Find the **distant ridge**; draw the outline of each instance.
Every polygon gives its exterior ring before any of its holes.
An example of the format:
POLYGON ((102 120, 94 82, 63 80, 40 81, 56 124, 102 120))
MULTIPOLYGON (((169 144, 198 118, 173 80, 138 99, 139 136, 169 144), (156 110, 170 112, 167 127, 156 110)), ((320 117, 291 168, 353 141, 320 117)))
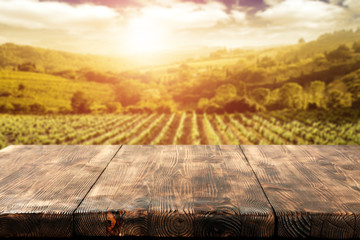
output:
POLYGON ((314 41, 310 41, 306 43, 296 45, 295 51, 297 52, 299 58, 303 58, 310 57, 318 53, 322 53, 326 51, 331 51, 335 49, 342 44, 348 45, 350 48, 354 41, 360 41, 360 27, 356 31, 350 30, 342 30, 336 31, 332 33, 327 33, 320 36, 314 41))
POLYGON ((31 62, 35 64, 37 69, 42 72, 53 72, 67 70, 76 70, 84 68, 89 68, 97 70, 119 72, 131 68, 131 63, 122 59, 96 55, 88 55, 41 48, 23 45, 19 45, 11 43, 7 43, 0 45, 0 68, 11 69, 15 68, 20 64, 31 62))

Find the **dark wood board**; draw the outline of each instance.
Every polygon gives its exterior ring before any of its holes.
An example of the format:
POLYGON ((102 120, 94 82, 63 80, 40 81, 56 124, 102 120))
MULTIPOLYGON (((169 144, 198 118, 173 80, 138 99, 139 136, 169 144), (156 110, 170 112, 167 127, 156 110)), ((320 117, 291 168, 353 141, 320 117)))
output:
POLYGON ((277 235, 281 237, 314 237, 334 239, 359 238, 360 216, 360 150, 359 146, 241 146, 250 164, 258 177, 271 204, 275 210, 277 219, 277 235))
POLYGON ((275 219, 274 214, 252 170, 245 159, 239 146, 123 146, 104 172, 76 211, 74 217, 75 225, 75 234, 82 236, 140 236, 163 237, 215 237, 219 236, 270 237, 274 234, 275 219))
POLYGON ((10 146, 0 151, 0 237, 68 237, 73 235, 73 213, 107 165, 121 146, 10 146))

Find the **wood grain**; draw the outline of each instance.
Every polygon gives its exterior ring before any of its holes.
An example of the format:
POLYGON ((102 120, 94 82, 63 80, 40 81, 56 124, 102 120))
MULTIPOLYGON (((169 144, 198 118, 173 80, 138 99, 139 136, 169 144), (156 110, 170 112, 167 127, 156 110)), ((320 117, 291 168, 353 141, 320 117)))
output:
POLYGON ((359 146, 241 146, 250 164, 253 168, 260 181, 271 204, 275 209, 278 224, 277 235, 281 237, 314 237, 334 239, 359 238, 360 216, 360 166, 359 162, 360 150, 359 146))
POLYGON ((112 158, 121 146, 10 146, 0 151, 0 237, 67 237, 72 236, 73 230, 73 213, 112 158))
POLYGON ((123 146, 86 197, 75 213, 75 234, 85 236, 141 236, 164 237, 207 237, 226 236, 267 237, 273 236, 274 230, 274 214, 256 178, 238 146, 123 146))

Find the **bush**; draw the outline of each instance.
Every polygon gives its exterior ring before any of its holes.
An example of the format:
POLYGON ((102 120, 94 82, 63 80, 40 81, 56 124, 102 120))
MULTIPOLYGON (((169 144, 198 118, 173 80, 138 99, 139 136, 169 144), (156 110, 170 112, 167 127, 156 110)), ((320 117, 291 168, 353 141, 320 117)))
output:
POLYGON ((66 71, 55 72, 51 74, 62 77, 68 79, 77 79, 77 75, 75 71, 71 70, 64 70, 66 71))
POLYGON ((150 113, 153 111, 150 108, 137 106, 132 105, 132 106, 127 107, 125 112, 128 113, 134 114, 145 113, 150 113))
POLYGON ((37 103, 33 103, 35 104, 32 104, 29 106, 30 110, 31 113, 40 114, 45 113, 46 111, 46 109, 44 105, 37 103))
POLYGON ((17 67, 18 70, 21 71, 31 72, 35 72, 37 71, 36 66, 34 63, 28 62, 27 63, 19 64, 17 67))
POLYGON ((270 96, 271 92, 269 89, 265 88, 257 88, 252 91, 251 95, 254 101, 263 106, 267 105, 270 100, 270 96))
POLYGON ((89 71, 84 73, 84 77, 85 77, 87 81, 91 81, 101 83, 107 83, 114 84, 118 82, 118 80, 116 77, 109 74, 100 72, 93 71, 89 71))
POLYGON ((111 103, 107 103, 105 104, 106 108, 106 112, 109 113, 120 112, 122 108, 121 104, 117 102, 109 102, 111 103))
POLYGON ((356 41, 355 43, 354 41, 352 48, 354 51, 354 52, 359 53, 360 53, 360 41, 356 41))
POLYGON ((89 100, 85 98, 84 93, 80 91, 78 91, 74 93, 72 98, 71 99, 71 105, 74 113, 84 114, 85 113, 91 113, 90 104, 89 100))
MULTIPOLYGON (((58 112, 58 113, 63 114, 68 114, 72 113, 71 109, 64 107, 59 107, 58 112)), ((48 113, 50 113, 49 110, 48 113)))
POLYGON ((10 92, 1 90, 0 93, 0 97, 7 97, 11 96, 11 93, 10 92))
POLYGON ((327 106, 330 108, 342 108, 351 107, 352 103, 351 93, 345 93, 337 89, 332 89, 332 90, 328 92, 328 97, 327 106))
POLYGON ((12 104, 14 107, 14 113, 28 113, 30 109, 29 107, 30 106, 23 103, 12 103, 12 104))
POLYGON ((250 99, 244 98, 241 98, 234 100, 226 104, 224 107, 225 112, 231 113, 238 112, 255 112, 262 109, 261 107, 254 103, 249 100, 250 99))
POLYGON ((351 53, 350 48, 343 44, 344 45, 340 45, 337 49, 332 51, 327 54, 326 53, 326 58, 330 61, 340 61, 348 59, 352 58, 351 57, 351 53))
POLYGON ((12 103, 6 102, 1 104, 0 105, 0 112, 3 113, 10 113, 14 111, 14 105, 13 107, 12 103))

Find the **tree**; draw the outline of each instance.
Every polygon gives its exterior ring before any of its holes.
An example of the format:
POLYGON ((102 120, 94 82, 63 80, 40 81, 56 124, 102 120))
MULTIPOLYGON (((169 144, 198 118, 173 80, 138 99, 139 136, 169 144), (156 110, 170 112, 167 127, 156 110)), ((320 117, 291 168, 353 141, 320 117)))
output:
POLYGON ((279 100, 281 105, 286 108, 301 109, 303 109, 305 104, 304 105, 303 87, 296 83, 285 83, 279 90, 279 100))
POLYGON ((223 105, 221 106, 214 101, 214 98, 210 99, 210 100, 206 98, 201 98, 198 102, 197 108, 197 112, 202 113, 202 112, 213 113, 222 113, 224 112, 223 105))
POLYGON ((0 90, 0 97, 7 97, 11 96, 11 92, 4 90, 0 90))
POLYGON ((267 68, 272 67, 276 65, 276 61, 272 58, 268 56, 263 57, 259 62, 258 65, 260 67, 267 68))
POLYGON ((82 91, 78 91, 74 93, 71 99, 71 105, 74 113, 78 113, 82 114, 85 113, 89 113, 91 112, 90 108, 90 104, 89 100, 85 98, 84 94, 82 91))
POLYGON ((122 108, 121 104, 117 102, 113 103, 115 102, 108 102, 110 103, 106 103, 105 105, 107 113, 110 113, 119 112, 122 108))
POLYGON ((115 87, 115 95, 116 101, 120 102, 122 106, 127 107, 125 106, 133 105, 137 104, 141 99, 141 95, 142 85, 136 81, 132 80, 124 80, 115 87))
POLYGON ((349 46, 348 48, 345 44, 341 44, 337 49, 332 51, 327 54, 326 53, 326 58, 330 61, 345 60, 351 58, 351 52, 349 46))
POLYGON ((252 93, 253 100, 257 103, 263 106, 267 105, 270 99, 270 90, 266 88, 257 88, 253 90, 252 93))
POLYGON ((12 103, 8 102, 3 102, 5 103, 1 103, 0 106, 0 112, 3 113, 10 113, 14 111, 14 107, 12 103))
POLYGON ((360 98, 360 80, 359 78, 358 82, 353 81, 355 82, 353 83, 352 84, 349 88, 350 89, 348 89, 351 94, 352 94, 352 98, 355 100, 359 100, 360 98))
POLYGON ((320 53, 316 54, 313 58, 313 62, 314 62, 316 66, 322 66, 326 64, 327 62, 327 60, 324 54, 323 53, 320 53))
POLYGON ((254 112, 261 108, 252 102, 247 98, 245 98, 237 97, 237 98, 227 103, 224 107, 225 112, 231 113, 238 112, 254 112))
POLYGON ((29 106, 30 108, 30 112, 32 113, 41 114, 46 112, 46 110, 45 106, 39 103, 34 103, 29 106))
POLYGON ((24 91, 25 89, 25 85, 21 83, 18 85, 18 91, 24 91))
POLYGON ((109 74, 93 71, 89 71, 84 73, 84 77, 85 77, 87 81, 90 81, 102 83, 108 83, 113 84, 117 83, 118 79, 117 81, 116 77, 109 74))
POLYGON ((237 81, 235 85, 237 91, 237 95, 241 97, 246 97, 247 95, 247 88, 245 83, 241 81, 237 81))
POLYGON ((321 81, 312 81, 310 85, 310 102, 314 103, 318 108, 324 108, 325 106, 325 83, 321 81))
POLYGON ((298 44, 304 44, 305 42, 304 38, 300 38, 298 41, 298 44))
POLYGON ((37 71, 36 66, 34 63, 28 62, 27 63, 19 64, 17 67, 19 71, 35 72, 37 71))
POLYGON ((200 98, 199 102, 198 100, 197 108, 203 111, 207 111, 206 110, 209 105, 209 99, 207 98, 200 98))
POLYGON ((222 106, 228 102, 233 100, 236 96, 237 95, 237 91, 234 85, 230 84, 223 84, 214 91, 216 92, 215 96, 212 100, 217 104, 221 105, 222 106))
POLYGON ((29 111, 29 106, 26 104, 22 102, 17 102, 19 103, 12 103, 12 104, 14 108, 14 112, 17 113, 28 113, 29 111))
POLYGON ((328 93, 328 97, 327 106, 330 108, 342 108, 351 107, 352 102, 351 95, 350 93, 345 93, 340 90, 336 89, 331 89, 328 93))
POLYGON ((355 53, 360 53, 360 41, 357 41, 353 43, 352 49, 353 49, 355 53))

